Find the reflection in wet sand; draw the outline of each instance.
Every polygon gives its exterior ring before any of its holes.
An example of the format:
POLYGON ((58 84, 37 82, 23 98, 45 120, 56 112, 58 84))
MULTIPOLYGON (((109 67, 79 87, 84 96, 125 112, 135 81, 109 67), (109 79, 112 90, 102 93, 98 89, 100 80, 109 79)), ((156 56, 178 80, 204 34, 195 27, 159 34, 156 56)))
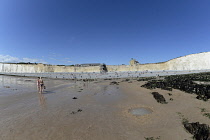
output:
POLYGON ((40 93, 38 93, 40 105, 42 108, 46 108, 46 101, 44 95, 40 93))
POLYGON ((84 88, 88 88, 89 82, 87 81, 83 81, 83 86, 84 88))

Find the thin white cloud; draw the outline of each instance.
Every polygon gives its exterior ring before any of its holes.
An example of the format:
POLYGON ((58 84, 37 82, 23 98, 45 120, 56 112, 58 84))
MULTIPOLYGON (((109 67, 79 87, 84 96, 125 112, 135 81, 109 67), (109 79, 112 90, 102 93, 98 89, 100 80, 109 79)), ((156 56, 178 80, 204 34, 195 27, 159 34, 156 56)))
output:
POLYGON ((18 62, 20 60, 16 57, 13 57, 8 55, 0 55, 0 62, 18 62))
POLYGON ((51 57, 49 59, 62 62, 68 63, 72 63, 73 61, 68 60, 71 58, 66 58, 60 59, 62 58, 59 59, 51 57))
POLYGON ((58 59, 53 58, 49 58, 49 59, 56 60, 58 59))
POLYGON ((48 56, 51 57, 56 57, 61 56, 61 54, 50 52, 48 56))
POLYGON ((72 63, 72 61, 68 60, 60 60, 58 61, 62 61, 66 63, 72 63))
POLYGON ((14 63, 25 62, 36 63, 34 62, 39 63, 48 63, 43 60, 41 59, 25 58, 20 58, 22 59, 8 55, 0 55, 0 62, 14 63))

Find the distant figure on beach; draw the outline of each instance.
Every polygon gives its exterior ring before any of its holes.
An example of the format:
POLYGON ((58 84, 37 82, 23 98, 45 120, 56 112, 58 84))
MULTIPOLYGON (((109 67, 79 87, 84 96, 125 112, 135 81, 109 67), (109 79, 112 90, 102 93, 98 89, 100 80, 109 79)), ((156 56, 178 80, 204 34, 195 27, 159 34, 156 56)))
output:
POLYGON ((38 77, 37 82, 37 88, 39 93, 42 93, 44 88, 44 83, 42 78, 40 77, 38 77))

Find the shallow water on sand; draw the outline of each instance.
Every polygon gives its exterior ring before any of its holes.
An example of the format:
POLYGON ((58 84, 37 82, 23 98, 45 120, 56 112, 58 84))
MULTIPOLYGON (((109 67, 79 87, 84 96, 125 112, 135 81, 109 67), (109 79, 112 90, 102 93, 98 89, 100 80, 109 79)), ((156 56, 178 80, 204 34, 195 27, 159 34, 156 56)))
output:
POLYGON ((0 87, 1 93, 0 91, 0 96, 6 96, 11 95, 18 94, 30 91, 36 91, 36 79, 34 78, 17 77, 13 76, 6 76, 0 75, 0 87))
POLYGON ((152 110, 145 108, 137 108, 129 110, 130 113, 137 116, 141 116, 152 113, 152 110))
MULTIPOLYGON (((25 93, 37 92, 37 78, 35 77, 26 77, 10 76, 0 75, 0 96, 4 96, 17 95, 25 93)), ((61 80, 52 80, 47 78, 43 78, 46 88, 46 90, 44 90, 44 94, 45 92, 49 92, 50 89, 54 87, 55 89, 58 85, 71 83, 61 80)))

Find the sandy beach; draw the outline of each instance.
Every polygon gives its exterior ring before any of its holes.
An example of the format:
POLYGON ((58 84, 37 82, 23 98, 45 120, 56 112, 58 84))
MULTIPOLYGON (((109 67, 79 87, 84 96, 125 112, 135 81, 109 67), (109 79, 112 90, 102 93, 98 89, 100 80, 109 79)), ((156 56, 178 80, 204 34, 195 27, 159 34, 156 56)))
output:
POLYGON ((185 130, 182 124, 181 114, 191 122, 198 122, 210 125, 210 119, 202 115, 201 108, 208 108, 210 102, 195 99, 196 95, 185 93, 179 90, 174 89, 171 91, 156 89, 151 90, 141 87, 147 81, 138 81, 134 79, 127 81, 123 79, 107 80, 100 79, 88 82, 70 80, 56 79, 50 79, 44 78, 46 88, 43 94, 39 94, 36 89, 36 78, 28 77, 1 76, 0 111, 0 140, 7 140, 80 140, 144 140, 151 137, 163 140, 177 140, 192 139, 192 135, 185 130), (151 93, 156 91, 163 95, 168 103, 164 104, 157 103, 151 93), (152 111, 151 113, 139 116, 133 114, 129 111, 138 108, 144 108, 152 111), (119 85, 109 85, 113 81, 119 82, 119 85), (170 97, 168 93, 172 94, 170 97))

